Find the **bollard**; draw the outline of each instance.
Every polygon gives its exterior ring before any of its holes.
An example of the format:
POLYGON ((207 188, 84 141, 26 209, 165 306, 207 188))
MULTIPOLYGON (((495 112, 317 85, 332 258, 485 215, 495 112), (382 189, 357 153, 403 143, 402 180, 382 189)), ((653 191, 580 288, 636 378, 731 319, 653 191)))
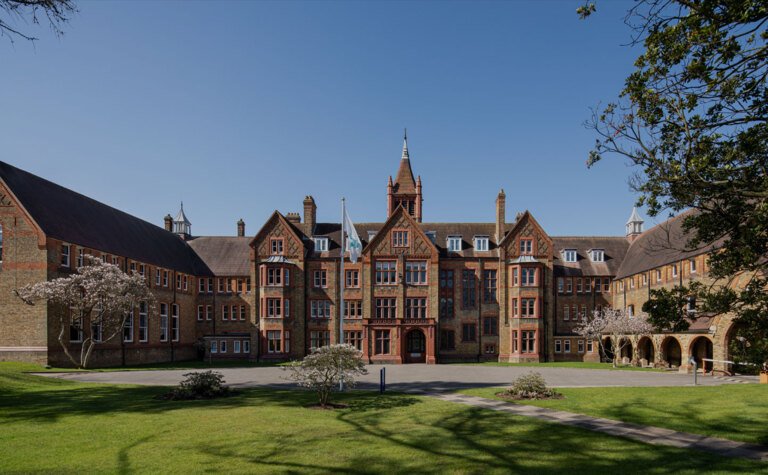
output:
POLYGON ((698 371, 696 359, 692 356, 689 360, 689 363, 693 365, 694 387, 695 385, 696 387, 697 383, 698 371))
POLYGON ((385 385, 386 387, 385 378, 385 372, 386 368, 381 368, 380 371, 380 394, 383 394, 385 391, 385 385))

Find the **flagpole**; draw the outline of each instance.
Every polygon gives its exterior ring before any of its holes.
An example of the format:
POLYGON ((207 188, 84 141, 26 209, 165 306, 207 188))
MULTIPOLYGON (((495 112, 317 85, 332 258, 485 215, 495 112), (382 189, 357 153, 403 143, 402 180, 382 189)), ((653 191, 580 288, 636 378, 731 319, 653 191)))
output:
MULTIPOLYGON (((341 232, 340 271, 340 295, 339 318, 339 342, 344 345, 344 333, 343 329, 344 315, 344 299, 345 277, 344 267, 345 251, 345 231, 346 223, 345 198, 342 198, 341 232)), ((343 374, 340 380, 340 391, 343 391, 344 387, 343 374)))

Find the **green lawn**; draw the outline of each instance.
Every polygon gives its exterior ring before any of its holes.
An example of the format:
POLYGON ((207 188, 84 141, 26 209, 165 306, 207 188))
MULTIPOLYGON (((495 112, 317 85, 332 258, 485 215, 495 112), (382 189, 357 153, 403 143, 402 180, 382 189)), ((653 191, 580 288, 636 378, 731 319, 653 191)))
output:
POLYGON ((152 399, 164 388, 84 384, 24 374, 25 366, 0 363, 0 473, 56 472, 61 473, 203 472, 380 473, 498 473, 521 472, 550 473, 687 473, 768 472, 768 465, 746 460, 722 458, 698 452, 649 445, 578 429, 422 397, 355 392, 343 396, 350 407, 342 410, 324 411, 305 407, 314 400, 310 393, 288 390, 248 390, 238 396, 214 401, 171 402, 152 399))
MULTIPOLYGON (((687 387, 630 387, 592 388, 563 388, 557 390, 565 395, 565 399, 521 402, 527 404, 635 423, 668 428, 680 431, 760 444, 768 445, 768 386, 764 385, 734 385, 687 387)), ((463 389, 463 393, 496 399, 495 394, 502 388, 463 389)))
POLYGON ((454 363, 452 364, 467 365, 502 366, 540 367, 559 367, 568 368, 591 369, 614 370, 641 371, 651 371, 662 372, 667 370, 654 368, 643 368, 635 366, 623 366, 613 367, 611 363, 588 362, 563 362, 521 363, 493 362, 483 362, 479 363, 454 363))
POLYGON ((195 370, 200 369, 237 368, 281 366, 289 364, 284 362, 255 362, 239 360, 214 360, 213 362, 193 360, 175 362, 157 363, 142 365, 123 366, 81 369, 73 368, 45 367, 33 364, 26 364, 16 367, 21 368, 28 372, 80 372, 84 371, 93 372, 141 371, 179 369, 188 369, 195 370))

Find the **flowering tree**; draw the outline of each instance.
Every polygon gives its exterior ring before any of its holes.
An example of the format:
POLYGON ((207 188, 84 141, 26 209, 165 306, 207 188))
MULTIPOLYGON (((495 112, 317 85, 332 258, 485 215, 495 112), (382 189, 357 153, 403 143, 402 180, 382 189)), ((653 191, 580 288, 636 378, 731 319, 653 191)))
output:
POLYGON ((361 357, 361 352, 351 345, 345 344, 339 344, 316 348, 300 362, 295 362, 286 368, 290 373, 290 379, 298 382, 299 385, 317 392, 320 406, 325 407, 329 404, 331 394, 341 381, 350 387, 354 387, 357 376, 367 374, 364 363, 361 357))
POLYGON ((128 318, 141 301, 147 302, 148 308, 154 307, 154 298, 142 276, 137 273, 129 275, 121 271, 118 266, 106 263, 92 256, 85 256, 86 265, 77 269, 77 273, 61 278, 28 285, 13 292, 28 305, 33 305, 37 302, 47 302, 58 316, 60 327, 58 338, 64 352, 73 364, 80 368, 86 368, 92 352, 95 346, 109 341, 122 332, 128 318), (79 358, 75 358, 70 351, 70 340, 64 336, 71 326, 82 335, 82 341, 79 358))
POLYGON ((605 340, 610 341, 613 354, 612 365, 616 367, 623 349, 628 345, 635 343, 638 337, 643 334, 653 333, 653 326, 646 320, 645 316, 630 316, 624 310, 608 309, 593 312, 592 317, 575 328, 576 333, 588 339, 597 340, 603 353, 607 354, 605 346, 605 340))

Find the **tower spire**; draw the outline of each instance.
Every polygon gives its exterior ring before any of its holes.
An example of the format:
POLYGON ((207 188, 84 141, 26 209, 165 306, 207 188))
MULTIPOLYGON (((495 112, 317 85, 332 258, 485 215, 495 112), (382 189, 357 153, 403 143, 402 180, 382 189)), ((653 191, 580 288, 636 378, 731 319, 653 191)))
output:
POLYGON ((409 160, 409 155, 407 141, 407 129, 408 128, 404 129, 404 137, 402 155, 402 160, 409 160))

